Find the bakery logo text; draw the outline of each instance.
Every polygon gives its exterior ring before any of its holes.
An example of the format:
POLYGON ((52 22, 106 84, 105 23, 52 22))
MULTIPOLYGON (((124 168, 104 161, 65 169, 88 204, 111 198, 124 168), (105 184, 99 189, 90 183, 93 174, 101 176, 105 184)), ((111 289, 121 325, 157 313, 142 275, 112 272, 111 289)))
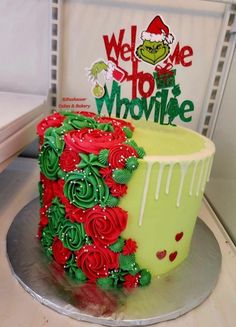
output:
POLYGON ((104 35, 103 38, 107 59, 100 59, 95 61, 91 66, 88 73, 89 80, 92 84, 91 90, 96 102, 97 110, 99 114, 112 115, 121 118, 131 118, 137 120, 144 118, 147 120, 151 119, 162 124, 168 124, 175 125, 174 121, 177 117, 184 122, 190 122, 192 118, 191 114, 194 110, 194 106, 193 102, 189 100, 179 101, 178 97, 181 93, 180 85, 176 83, 176 70, 175 66, 180 65, 184 67, 188 67, 192 65, 192 59, 193 51, 191 47, 187 45, 181 47, 160 16, 156 16, 142 33, 139 37, 139 44, 136 45, 137 33, 137 26, 131 26, 129 32, 122 28, 117 35, 104 35), (131 93, 129 98, 122 96, 122 88, 129 88, 131 93), (140 65, 147 68, 148 72, 140 69, 140 65), (127 71, 127 63, 130 63, 130 71, 127 71), (124 41, 129 37, 129 42, 124 41), (121 67, 125 65, 125 69, 121 67))

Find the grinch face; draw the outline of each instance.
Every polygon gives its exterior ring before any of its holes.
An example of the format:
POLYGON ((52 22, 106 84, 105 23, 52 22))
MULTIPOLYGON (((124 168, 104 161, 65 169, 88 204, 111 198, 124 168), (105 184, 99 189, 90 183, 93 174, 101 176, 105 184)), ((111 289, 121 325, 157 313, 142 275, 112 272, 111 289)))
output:
POLYGON ((153 41, 145 40, 142 45, 139 46, 136 51, 136 55, 142 60, 151 64, 154 65, 166 58, 168 54, 170 49, 169 46, 162 41, 157 41, 159 42, 153 41))

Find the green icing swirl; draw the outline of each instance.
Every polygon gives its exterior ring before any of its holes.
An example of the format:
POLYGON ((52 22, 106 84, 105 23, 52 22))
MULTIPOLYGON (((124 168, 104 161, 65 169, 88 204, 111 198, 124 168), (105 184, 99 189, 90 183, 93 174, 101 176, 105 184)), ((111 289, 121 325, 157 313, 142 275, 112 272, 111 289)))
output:
POLYGON ((80 249, 85 242, 85 233, 84 229, 83 224, 75 222, 73 224, 70 220, 66 220, 61 224, 58 238, 62 241, 64 246, 72 251, 75 251, 80 249))
POLYGON ((141 286, 145 286, 149 284, 151 280, 151 275, 149 271, 145 269, 142 269, 140 273, 141 276, 140 277, 139 282, 141 286))
POLYGON ((48 224, 50 229, 56 234, 58 234, 60 228, 61 222, 62 224, 65 218, 65 210, 64 206, 60 201, 58 198, 54 198, 51 205, 48 209, 47 212, 48 220, 49 220, 48 224))
POLYGON ((52 245, 54 237, 54 235, 52 231, 49 226, 46 226, 42 231, 41 244, 43 248, 43 249, 47 256, 51 258, 52 256, 52 245))
POLYGON ((87 155, 83 153, 80 153, 81 160, 79 164, 77 166, 80 168, 87 170, 88 175, 91 172, 96 175, 100 176, 99 171, 100 167, 101 168, 105 166, 99 162, 98 158, 99 157, 94 154, 91 154, 87 155))
POLYGON ((106 165, 108 164, 108 159, 109 151, 108 149, 104 149, 100 151, 98 157, 98 159, 101 164, 106 165))
POLYGON ((92 172, 74 171, 75 172, 68 173, 65 179, 64 192, 66 196, 74 206, 85 209, 91 208, 97 204, 100 204, 104 206, 108 199, 109 195, 109 189, 101 177, 96 175, 92 172))
POLYGON ((129 157, 126 161, 126 168, 130 171, 132 172, 133 170, 137 169, 138 165, 139 165, 138 161, 136 157, 129 157))
POLYGON ((98 129, 108 132, 113 132, 114 130, 114 129, 111 123, 98 123, 97 128, 98 129))
POLYGON ((120 184, 127 184, 131 177, 131 172, 129 170, 125 169, 115 169, 112 175, 113 178, 115 182, 119 183, 120 184))

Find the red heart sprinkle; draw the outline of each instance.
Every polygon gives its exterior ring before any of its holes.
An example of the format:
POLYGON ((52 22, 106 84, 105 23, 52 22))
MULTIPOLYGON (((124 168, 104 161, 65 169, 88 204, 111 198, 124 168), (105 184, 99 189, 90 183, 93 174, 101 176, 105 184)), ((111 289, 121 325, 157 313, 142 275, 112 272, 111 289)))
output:
POLYGON ((157 251, 156 255, 159 260, 160 258, 160 260, 164 258, 166 255, 167 251, 165 250, 161 250, 163 251, 157 251))
POLYGON ((170 253, 169 258, 169 259, 171 262, 174 261, 177 255, 177 251, 170 253))
POLYGON ((175 237, 175 239, 177 242, 181 240, 184 234, 183 232, 179 232, 181 233, 177 233, 175 237))

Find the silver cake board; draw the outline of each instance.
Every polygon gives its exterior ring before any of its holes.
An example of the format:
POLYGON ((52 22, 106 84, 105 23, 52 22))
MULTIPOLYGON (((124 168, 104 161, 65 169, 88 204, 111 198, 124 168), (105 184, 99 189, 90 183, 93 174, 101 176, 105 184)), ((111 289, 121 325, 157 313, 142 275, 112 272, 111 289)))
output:
POLYGON ((35 199, 26 206, 18 213, 9 229, 7 236, 7 253, 13 274, 25 290, 41 303, 60 313, 75 319, 110 326, 143 326, 176 318, 188 312, 203 302, 213 290, 217 282, 221 266, 221 252, 217 241, 211 231, 203 221, 198 218, 193 238, 189 257, 175 269, 159 278, 153 278, 149 286, 136 288, 130 291, 124 290, 106 291, 92 284, 76 284, 68 278, 59 267, 49 262, 42 251, 40 243, 36 237, 39 218, 39 200, 35 199))

